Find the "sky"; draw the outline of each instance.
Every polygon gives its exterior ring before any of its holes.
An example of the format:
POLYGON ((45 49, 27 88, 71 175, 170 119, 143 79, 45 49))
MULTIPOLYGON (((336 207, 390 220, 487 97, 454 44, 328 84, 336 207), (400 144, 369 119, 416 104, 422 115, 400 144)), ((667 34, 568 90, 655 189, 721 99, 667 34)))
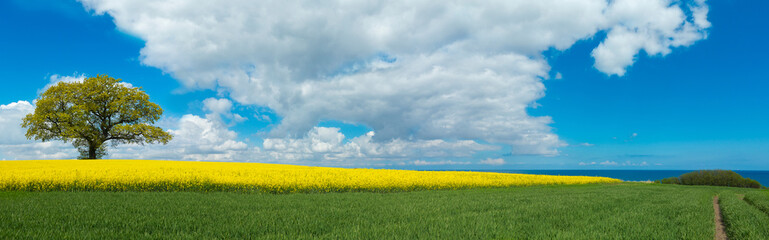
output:
POLYGON ((167 145, 123 145, 109 149, 109 158, 258 162, 347 167, 465 170, 564 169, 698 169, 769 170, 769 87, 768 34, 767 1, 737 1, 601 0, 489 1, 471 3, 463 1, 362 1, 231 1, 214 3, 210 1, 0 0, 0 130, 0 159, 72 159, 78 154, 71 145, 60 141, 42 142, 26 139, 20 124, 22 117, 34 111, 34 100, 50 85, 105 73, 141 88, 166 111, 156 124, 175 136, 167 145))

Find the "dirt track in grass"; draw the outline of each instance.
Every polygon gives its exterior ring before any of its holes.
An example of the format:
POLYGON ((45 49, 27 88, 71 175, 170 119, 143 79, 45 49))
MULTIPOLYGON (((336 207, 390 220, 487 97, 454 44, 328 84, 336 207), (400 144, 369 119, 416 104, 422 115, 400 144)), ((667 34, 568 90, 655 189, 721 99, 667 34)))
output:
POLYGON ((715 215, 714 219, 715 223, 715 234, 714 239, 717 240, 728 240, 725 230, 720 209, 718 196, 714 196, 713 200, 713 204, 715 215))

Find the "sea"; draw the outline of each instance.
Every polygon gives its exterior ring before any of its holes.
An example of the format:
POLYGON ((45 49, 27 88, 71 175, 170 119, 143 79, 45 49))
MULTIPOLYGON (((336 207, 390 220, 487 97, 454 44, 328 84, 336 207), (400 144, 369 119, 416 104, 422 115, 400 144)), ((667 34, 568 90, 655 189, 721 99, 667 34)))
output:
MULTIPOLYGON (((623 180, 624 181, 651 181, 658 180, 670 177, 677 177, 685 173, 691 172, 696 170, 472 170, 478 172, 489 172, 510 173, 535 174, 569 176, 597 176, 614 178, 623 180)), ((760 183, 761 185, 769 187, 769 171, 759 171, 737 170, 735 172, 746 178, 754 179, 760 183)))

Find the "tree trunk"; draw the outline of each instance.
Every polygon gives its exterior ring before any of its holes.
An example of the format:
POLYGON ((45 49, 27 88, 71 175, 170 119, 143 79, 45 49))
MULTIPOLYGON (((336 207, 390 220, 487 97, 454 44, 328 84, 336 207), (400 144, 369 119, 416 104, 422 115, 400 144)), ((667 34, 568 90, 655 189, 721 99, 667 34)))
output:
POLYGON ((88 159, 96 159, 96 148, 95 144, 90 144, 89 147, 88 159))

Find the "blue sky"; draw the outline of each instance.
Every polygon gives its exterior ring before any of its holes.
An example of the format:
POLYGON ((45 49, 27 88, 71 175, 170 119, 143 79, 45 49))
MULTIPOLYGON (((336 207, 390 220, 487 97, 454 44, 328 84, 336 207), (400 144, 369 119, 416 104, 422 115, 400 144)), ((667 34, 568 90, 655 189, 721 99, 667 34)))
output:
MULTIPOLYGON (((32 103, 43 86, 60 80, 106 73, 141 87, 166 111, 159 125, 175 133, 178 141, 168 146, 127 146, 112 150, 112 157, 194 160, 271 162, 331 166, 354 166, 417 169, 685 169, 718 168, 769 171, 769 112, 767 43, 769 36, 766 1, 720 1, 671 3, 659 0, 660 8, 639 6, 623 9, 619 2, 603 7, 624 17, 608 16, 592 25, 578 25, 564 31, 561 17, 545 16, 542 24, 491 34, 482 30, 488 25, 506 27, 505 21, 520 21, 514 11, 527 7, 558 11, 558 5, 510 7, 510 12, 493 12, 459 21, 468 28, 458 27, 452 11, 446 10, 429 19, 439 25, 400 30, 404 17, 392 14, 399 6, 377 6, 383 10, 372 16, 363 14, 338 17, 330 13, 302 18, 302 11, 287 4, 273 8, 297 13, 295 22, 281 22, 267 16, 236 18, 238 9, 260 6, 224 6, 209 19, 195 17, 195 7, 129 6, 102 1, 4 1, 0 2, 0 77, 4 86, 0 96, 2 129, 18 128, 17 118, 30 108, 18 101, 32 103), (695 31, 665 30, 664 14, 671 9, 684 13, 682 20, 671 24, 696 26, 695 31), (623 42, 623 28, 652 35, 634 50, 632 41, 623 42), (697 21, 694 12, 704 6, 707 25, 697 21), (538 43, 539 30, 556 37, 538 43), (598 48, 610 53, 607 58, 594 55, 598 48), (636 52, 628 57, 620 55, 627 47, 636 52), (346 19, 358 19, 363 25, 348 25, 346 19), (410 33, 405 36, 386 35, 387 31, 410 33), (330 25, 317 27, 318 19, 330 25), (154 19, 187 20, 161 22, 154 19), (154 18, 137 18, 143 14, 154 18)), ((17 129, 0 141, 0 159, 73 158, 75 151, 65 144, 45 145, 25 140, 17 129)), ((407 8, 429 15, 435 7, 412 5, 407 8)), ((353 12, 367 6, 352 6, 353 12)))

